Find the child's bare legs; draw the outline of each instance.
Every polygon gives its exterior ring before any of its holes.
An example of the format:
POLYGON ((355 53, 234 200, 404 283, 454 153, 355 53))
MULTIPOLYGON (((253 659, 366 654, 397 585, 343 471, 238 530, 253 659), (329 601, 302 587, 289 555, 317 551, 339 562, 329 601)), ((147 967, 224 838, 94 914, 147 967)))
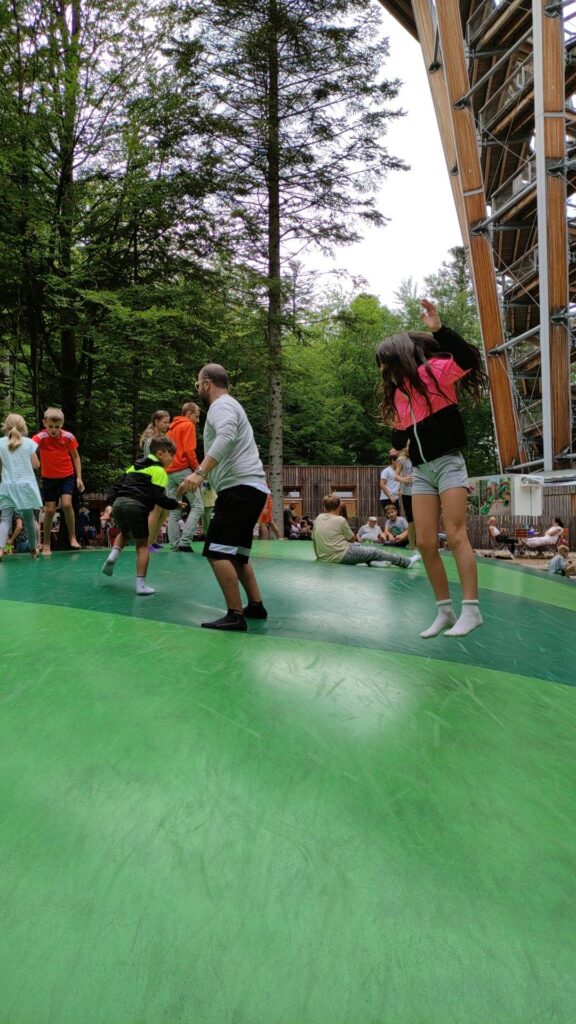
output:
MULTIPOLYGON (((145 580, 148 568, 150 556, 148 549, 148 536, 135 539, 136 553, 136 592, 140 595, 146 595, 155 593, 153 588, 147 586, 145 580)), ((115 563, 118 559, 129 538, 120 532, 115 539, 114 544, 106 560, 102 569, 103 573, 108 576, 112 576, 115 563)))
POLYGON ((148 544, 151 545, 155 544, 158 536, 163 525, 167 519, 170 511, 159 506, 155 506, 149 514, 148 519, 149 531, 148 544))
POLYGON ((72 504, 72 495, 67 494, 63 494, 60 499, 63 513, 68 530, 70 546, 74 549, 80 549, 81 546, 76 538, 75 527, 75 516, 72 504))
POLYGON ((478 600, 478 592, 477 568, 472 547, 466 529, 466 515, 467 495, 464 488, 454 488, 443 492, 440 496, 444 526, 447 536, 448 546, 456 562, 462 590, 463 600, 478 600))
POLYGON ((44 506, 43 538, 42 549, 42 555, 51 555, 51 548, 50 539, 52 526, 56 510, 56 502, 46 502, 44 506))
POLYGON ((462 607, 460 616, 455 624, 444 635, 451 637, 463 637, 484 623, 478 607, 478 588, 477 569, 473 550, 466 531, 466 512, 467 496, 465 488, 452 488, 442 493, 440 497, 444 524, 447 535, 447 543, 456 562, 462 590, 462 607))
POLYGON ((439 496, 430 494, 413 495, 413 505, 414 523, 417 539, 418 549, 421 553, 426 572, 437 602, 450 600, 449 587, 444 564, 438 550, 438 528, 441 506, 439 496))
POLYGON ((115 537, 114 544, 102 568, 103 573, 108 576, 112 576, 114 570, 114 566, 127 542, 127 539, 121 532, 115 537))
POLYGON ((0 561, 2 560, 4 547, 10 534, 13 515, 13 509, 7 506, 0 511, 0 561))
POLYGON ((21 512, 28 539, 30 553, 32 558, 36 558, 37 554, 36 531, 36 522, 33 511, 32 509, 22 509, 21 512))
POLYGON ((419 549, 437 601, 437 617, 430 627, 420 634, 426 639, 437 635, 448 627, 447 636, 464 636, 483 623, 478 607, 478 597, 477 570, 473 552, 466 530, 466 492, 464 488, 452 488, 439 495, 413 495, 414 519, 419 549), (463 603, 461 615, 456 623, 444 565, 438 550, 438 525, 441 508, 449 547, 455 559, 462 589, 463 603))
POLYGON ((150 555, 148 548, 148 537, 144 538, 135 539, 136 553, 136 571, 137 579, 145 579, 148 570, 150 555))

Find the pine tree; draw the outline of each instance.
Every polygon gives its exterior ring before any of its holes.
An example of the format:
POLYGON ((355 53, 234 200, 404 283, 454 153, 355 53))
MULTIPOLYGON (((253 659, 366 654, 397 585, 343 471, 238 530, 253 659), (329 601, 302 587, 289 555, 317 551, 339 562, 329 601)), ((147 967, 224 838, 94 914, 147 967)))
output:
POLYGON ((260 275, 266 307, 266 337, 268 356, 269 453, 270 480, 276 505, 282 507, 283 418, 282 339, 285 316, 282 294, 282 270, 310 244, 329 252, 334 245, 352 242, 360 238, 362 224, 382 225, 386 220, 375 204, 376 189, 389 170, 404 169, 402 161, 390 155, 383 143, 388 120, 402 115, 387 104, 396 97, 399 83, 382 78, 382 68, 388 52, 387 40, 381 37, 379 7, 370 0, 212 0, 201 5, 204 53, 200 59, 218 111, 227 127, 219 139, 219 151, 229 174, 223 207, 234 232, 238 252, 260 275))

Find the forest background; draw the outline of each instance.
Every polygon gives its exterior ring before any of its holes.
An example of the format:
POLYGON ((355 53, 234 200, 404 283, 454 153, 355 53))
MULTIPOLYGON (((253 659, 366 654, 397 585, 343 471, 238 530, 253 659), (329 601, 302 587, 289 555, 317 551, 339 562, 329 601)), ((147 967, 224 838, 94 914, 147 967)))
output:
MULTIPOLYGON (((183 402, 195 398, 193 383, 204 362, 221 362, 230 372, 233 392, 250 416, 276 501, 282 501, 282 464, 368 465, 385 463, 391 433, 377 415, 375 346, 386 334, 420 326, 417 285, 408 280, 399 287, 395 309, 386 308, 351 276, 319 279, 306 271, 306 251, 315 246, 325 252, 359 238, 365 224, 386 226, 374 200, 385 176, 409 170, 385 148, 386 122, 403 114, 392 105, 401 83, 383 78, 388 49, 376 0, 221 0, 189 3, 173 0, 158 7, 140 0, 0 0, 0 414, 18 410, 36 431, 46 405, 62 406, 68 428, 78 435, 88 491, 102 490, 136 452, 139 436, 156 408, 179 414, 183 402)), ((453 248, 450 261, 424 282, 424 293, 438 302, 443 319, 468 339, 479 344, 479 328, 463 250, 453 248)), ((489 399, 474 408, 464 401, 471 475, 494 472, 496 456, 489 399)))

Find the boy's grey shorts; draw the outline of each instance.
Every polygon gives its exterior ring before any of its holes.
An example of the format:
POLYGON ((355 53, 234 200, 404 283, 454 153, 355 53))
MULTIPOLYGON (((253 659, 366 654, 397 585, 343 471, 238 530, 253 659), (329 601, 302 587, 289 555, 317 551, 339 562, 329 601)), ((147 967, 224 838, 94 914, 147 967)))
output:
POLYGON ((468 488, 468 476, 464 457, 461 452, 457 451, 413 468, 412 496, 423 494, 438 495, 450 489, 457 488, 468 488))

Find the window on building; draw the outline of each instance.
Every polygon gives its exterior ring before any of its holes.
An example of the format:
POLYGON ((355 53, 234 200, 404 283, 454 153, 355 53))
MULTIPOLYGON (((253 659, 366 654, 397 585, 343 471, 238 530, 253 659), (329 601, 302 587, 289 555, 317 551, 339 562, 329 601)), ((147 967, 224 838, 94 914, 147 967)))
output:
POLYGON ((348 488, 340 486, 341 487, 333 487, 331 492, 337 495, 345 506, 348 514, 348 516, 357 516, 357 510, 356 487, 350 487, 348 488))
POLYGON ((293 511, 298 517, 302 517, 303 511, 302 492, 300 488, 284 488, 284 509, 288 508, 292 504, 294 507, 293 511))

